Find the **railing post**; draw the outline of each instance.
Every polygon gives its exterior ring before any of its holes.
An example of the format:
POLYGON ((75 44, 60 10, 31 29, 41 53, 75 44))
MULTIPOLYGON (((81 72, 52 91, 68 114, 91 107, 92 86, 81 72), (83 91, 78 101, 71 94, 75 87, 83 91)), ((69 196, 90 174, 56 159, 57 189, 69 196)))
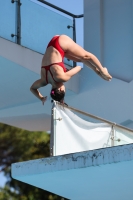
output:
POLYGON ((16 37, 15 42, 20 45, 21 45, 21 12, 20 8, 21 4, 20 0, 12 0, 11 3, 17 2, 16 3, 16 21, 15 34, 13 34, 12 32, 11 37, 15 37, 14 36, 16 37))
MULTIPOLYGON (((73 39, 76 44, 76 29, 75 18, 73 16, 73 39)), ((73 61, 73 67, 77 66, 76 65, 76 62, 73 61)))
POLYGON ((56 140, 55 130, 56 130, 55 126, 56 120, 55 122, 56 115, 55 117, 56 114, 55 109, 56 111, 55 105, 56 107, 56 103, 54 100, 53 105, 51 111, 51 127, 50 142, 50 156, 54 156, 55 154, 55 138, 56 140))
POLYGON ((54 156, 53 155, 54 148, 53 150, 54 146, 54 103, 51 110, 51 127, 50 140, 50 156, 54 156))
POLYGON ((111 133, 112 131, 111 138, 111 145, 113 148, 114 144, 114 139, 115 141, 114 136, 114 126, 112 124, 112 129, 111 133))
POLYGON ((21 5, 20 0, 18 0, 16 3, 16 21, 17 19, 16 26, 16 35, 17 35, 16 39, 16 43, 20 45, 21 45, 21 14, 20 7, 21 5))

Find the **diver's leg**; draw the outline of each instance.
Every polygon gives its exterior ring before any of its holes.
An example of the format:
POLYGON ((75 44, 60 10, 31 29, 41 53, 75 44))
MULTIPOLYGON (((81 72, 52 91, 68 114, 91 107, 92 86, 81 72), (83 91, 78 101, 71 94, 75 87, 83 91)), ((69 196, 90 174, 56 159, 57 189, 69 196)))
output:
POLYGON ((108 70, 102 66, 100 62, 96 56, 89 52, 85 51, 82 47, 77 44, 69 37, 65 35, 61 35, 59 39, 59 43, 63 50, 68 54, 76 58, 77 58, 87 66, 91 68, 93 67, 91 66, 93 66, 95 70, 94 71, 99 75, 97 72, 99 71, 100 75, 101 76, 106 80, 111 80, 112 77, 111 76, 108 72, 108 70))

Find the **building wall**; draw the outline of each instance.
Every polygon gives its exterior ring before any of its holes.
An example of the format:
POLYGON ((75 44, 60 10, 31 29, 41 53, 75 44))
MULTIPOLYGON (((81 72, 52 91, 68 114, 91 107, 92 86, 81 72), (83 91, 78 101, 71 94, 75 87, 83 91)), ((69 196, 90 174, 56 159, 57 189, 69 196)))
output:
POLYGON ((112 75, 116 78, 128 82, 132 81, 133 77, 133 56, 132 58, 133 52, 133 1, 131 0, 85 0, 84 3, 84 39, 85 49, 94 53, 101 61, 103 65, 107 67, 112 75))
POLYGON ((131 0, 84 0, 84 47, 87 51, 91 52, 96 55, 103 65, 107 67, 110 73, 113 77, 112 81, 108 82, 103 80, 99 77, 91 70, 84 66, 84 68, 80 74, 80 92, 78 96, 71 98, 71 104, 75 104, 74 103, 78 97, 78 107, 83 110, 99 116, 104 118, 124 125, 133 128, 133 57, 132 59, 133 51, 133 1, 131 0))

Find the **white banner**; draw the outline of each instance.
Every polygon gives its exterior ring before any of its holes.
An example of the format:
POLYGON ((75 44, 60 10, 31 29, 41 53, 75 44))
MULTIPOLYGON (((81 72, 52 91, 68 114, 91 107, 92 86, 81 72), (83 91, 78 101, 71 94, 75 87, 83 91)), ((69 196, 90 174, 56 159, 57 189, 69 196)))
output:
POLYGON ((111 125, 104 123, 92 123, 84 120, 76 115, 68 109, 61 106, 57 104, 55 108, 55 117, 54 138, 54 155, 60 155, 72 153, 77 152, 85 151, 89 150, 103 148, 112 146, 111 145, 111 134, 112 128, 111 130, 111 125), (62 117, 62 120, 57 120, 62 117))
POLYGON ((102 148, 111 147, 111 143, 115 146, 133 143, 133 131, 124 129, 122 127, 114 126, 112 131, 112 125, 111 125, 107 123, 92 123, 83 119, 76 114, 65 107, 59 105, 55 103, 53 119, 54 121, 53 133, 54 139, 52 149, 53 147, 53 154, 54 156, 58 155, 62 155, 72 153, 90 150, 102 148))

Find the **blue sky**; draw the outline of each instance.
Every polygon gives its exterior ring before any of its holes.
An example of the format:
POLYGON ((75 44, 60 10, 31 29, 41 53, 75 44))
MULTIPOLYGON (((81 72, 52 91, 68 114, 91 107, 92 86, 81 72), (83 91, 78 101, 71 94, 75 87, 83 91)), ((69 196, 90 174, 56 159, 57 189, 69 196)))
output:
POLYGON ((6 179, 3 173, 1 171, 0 174, 0 187, 3 187, 6 181, 6 179))
MULTIPOLYGON (((65 0, 67 1, 61 0, 48 0, 46 1, 57 6, 65 10, 67 10, 67 11, 77 15, 83 14, 83 0, 65 0)), ((81 46, 83 46, 83 18, 78 18, 80 19, 76 19, 76 31, 77 43, 81 46)), ((0 173, 0 187, 4 185, 6 180, 6 179, 3 175, 3 173, 0 173)), ((47 7, 50 9, 49 7, 45 5, 40 3, 40 5, 47 7)), ((33 0, 31 1, 37 2, 37 0, 33 0)), ((55 9, 54 10, 55 12, 55 9)))

